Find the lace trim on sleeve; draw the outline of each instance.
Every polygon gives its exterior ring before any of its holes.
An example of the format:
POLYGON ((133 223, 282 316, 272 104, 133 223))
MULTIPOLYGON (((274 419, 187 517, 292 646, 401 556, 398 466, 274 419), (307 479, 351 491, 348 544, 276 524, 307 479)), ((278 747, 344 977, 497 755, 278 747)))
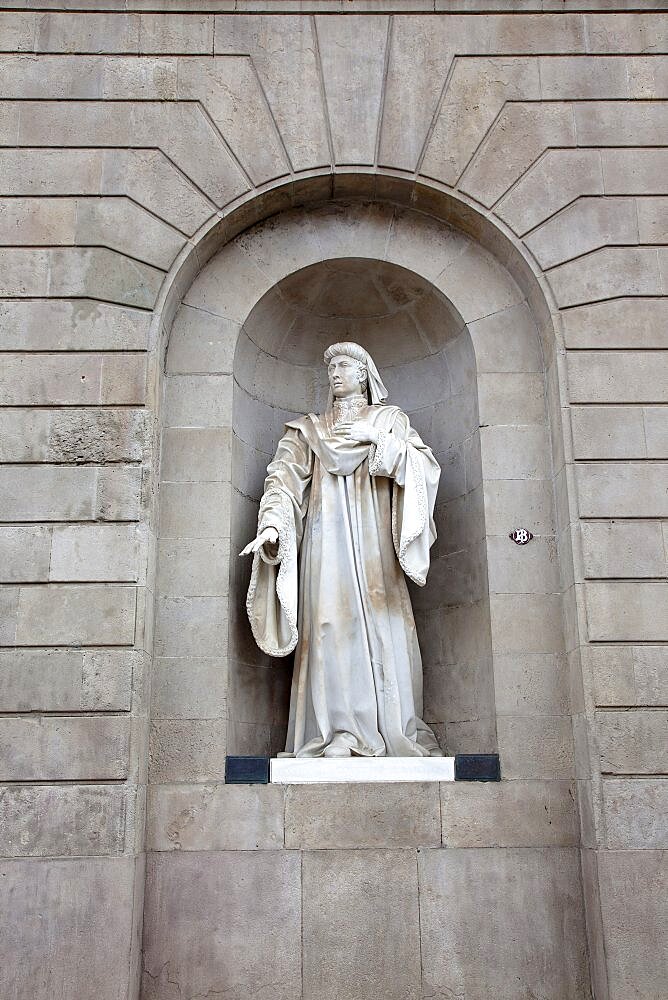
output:
POLYGON ((298 640, 296 596, 296 575, 297 553, 295 526, 291 500, 281 490, 271 490, 264 495, 260 507, 259 524, 266 527, 270 522, 278 532, 278 552, 276 558, 267 558, 256 552, 254 556, 250 582, 246 602, 246 606, 254 637, 259 647, 269 656, 282 657, 293 651, 298 640), (253 610, 257 588, 259 565, 261 559, 272 565, 279 565, 275 584, 277 597, 288 624, 290 635, 289 643, 283 648, 268 646, 255 631, 253 610), (268 506, 270 500, 276 504, 272 512, 274 516, 263 525, 263 509, 268 506))
POLYGON ((369 453, 369 471, 370 475, 378 475, 383 467, 386 448, 387 436, 387 432, 379 429, 378 436, 378 441, 371 446, 369 453))

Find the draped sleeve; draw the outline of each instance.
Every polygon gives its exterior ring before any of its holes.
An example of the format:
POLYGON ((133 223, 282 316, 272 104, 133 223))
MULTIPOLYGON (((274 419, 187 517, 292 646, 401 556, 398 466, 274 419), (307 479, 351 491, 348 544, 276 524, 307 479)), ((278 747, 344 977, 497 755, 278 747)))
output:
POLYGON ((371 447, 369 455, 369 471, 372 476, 381 476, 393 479, 392 514, 392 533, 396 554, 404 573, 419 586, 425 586, 430 561, 429 550, 436 538, 436 533, 433 515, 440 475, 440 467, 429 448, 410 425, 408 418, 402 411, 398 411, 390 429, 379 429, 378 443, 371 447))
POLYGON ((246 605, 252 632, 258 646, 268 655, 276 657, 286 656, 295 649, 298 637, 297 622, 298 583, 297 554, 301 539, 313 467, 313 454, 302 432, 296 427, 289 427, 279 443, 275 457, 268 467, 258 518, 258 533, 268 527, 274 527, 278 534, 277 546, 264 545, 254 554, 246 605))

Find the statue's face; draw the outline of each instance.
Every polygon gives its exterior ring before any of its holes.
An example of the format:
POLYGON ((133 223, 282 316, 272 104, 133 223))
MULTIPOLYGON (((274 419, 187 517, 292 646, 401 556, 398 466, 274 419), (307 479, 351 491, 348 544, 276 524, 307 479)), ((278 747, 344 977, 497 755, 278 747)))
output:
POLYGON ((332 358, 328 366, 328 376, 333 395, 337 398, 343 398, 360 393, 365 371, 364 366, 354 359, 344 355, 340 355, 332 358))

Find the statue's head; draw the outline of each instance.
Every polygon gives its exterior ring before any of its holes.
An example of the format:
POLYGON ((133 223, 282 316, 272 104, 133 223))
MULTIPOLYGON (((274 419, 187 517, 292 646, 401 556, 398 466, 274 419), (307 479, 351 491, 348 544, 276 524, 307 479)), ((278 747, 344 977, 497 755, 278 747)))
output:
POLYGON ((362 393, 373 403, 382 403, 387 397, 387 391, 372 359, 364 348, 353 342, 342 342, 332 345, 325 351, 324 360, 328 368, 328 375, 332 398, 345 398, 362 393))

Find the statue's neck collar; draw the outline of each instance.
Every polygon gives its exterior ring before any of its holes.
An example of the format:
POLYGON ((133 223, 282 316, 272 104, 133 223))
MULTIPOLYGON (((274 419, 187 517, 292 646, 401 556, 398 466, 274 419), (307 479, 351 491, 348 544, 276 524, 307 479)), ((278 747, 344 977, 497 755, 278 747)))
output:
POLYGON ((355 394, 355 395, 343 398, 335 398, 332 407, 330 414, 331 421, 333 426, 343 422, 348 422, 356 419, 362 411, 368 404, 366 397, 361 394, 355 394))

